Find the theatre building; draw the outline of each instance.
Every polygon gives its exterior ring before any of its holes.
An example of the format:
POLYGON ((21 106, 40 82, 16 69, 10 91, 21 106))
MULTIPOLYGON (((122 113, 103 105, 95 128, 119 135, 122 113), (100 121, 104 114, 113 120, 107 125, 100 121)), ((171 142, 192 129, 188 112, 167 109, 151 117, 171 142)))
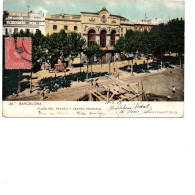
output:
POLYGON ((83 12, 82 11, 80 15, 74 15, 60 14, 48 16, 45 19, 45 28, 46 34, 49 34, 56 33, 63 29, 67 32, 74 31, 81 34, 86 40, 86 43, 89 45, 95 42, 101 45, 101 47, 105 49, 106 50, 112 50, 113 47, 116 42, 116 41, 120 36, 125 34, 127 30, 131 30, 130 29, 134 30, 134 24, 127 19, 121 16, 111 14, 104 6, 100 11, 96 12, 83 12))

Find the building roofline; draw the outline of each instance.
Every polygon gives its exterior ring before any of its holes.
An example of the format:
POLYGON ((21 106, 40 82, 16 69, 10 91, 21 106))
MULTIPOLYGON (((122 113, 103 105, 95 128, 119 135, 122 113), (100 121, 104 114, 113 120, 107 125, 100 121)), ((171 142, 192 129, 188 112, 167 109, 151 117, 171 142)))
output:
POLYGON ((157 24, 146 24, 138 23, 134 23, 134 25, 139 25, 152 26, 157 26, 157 24))
POLYGON ((79 12, 82 14, 94 14, 98 15, 98 12, 79 12))
POLYGON ((82 16, 78 14, 55 14, 53 15, 46 15, 49 16, 82 16))

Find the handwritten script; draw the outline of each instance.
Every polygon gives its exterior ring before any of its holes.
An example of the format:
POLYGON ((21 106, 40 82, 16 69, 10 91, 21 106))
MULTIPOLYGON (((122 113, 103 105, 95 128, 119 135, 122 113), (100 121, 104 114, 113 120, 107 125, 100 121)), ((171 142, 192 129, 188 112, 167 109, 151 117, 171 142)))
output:
POLYGON ((129 115, 138 115, 150 112, 151 110, 152 112, 152 107, 150 103, 134 102, 136 103, 131 104, 124 102, 107 102, 106 104, 110 105, 109 106, 107 111, 110 112, 114 112, 114 114, 129 115))

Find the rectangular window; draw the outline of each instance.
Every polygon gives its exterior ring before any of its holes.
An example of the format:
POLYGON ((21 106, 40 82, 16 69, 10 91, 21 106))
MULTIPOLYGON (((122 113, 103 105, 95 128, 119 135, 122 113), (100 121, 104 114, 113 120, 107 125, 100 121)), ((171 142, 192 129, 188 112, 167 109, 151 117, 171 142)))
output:
POLYGON ((34 33, 34 29, 31 29, 31 33, 34 33))
POLYGON ((53 30, 57 30, 57 25, 53 25, 53 30))
POLYGON ((77 31, 77 26, 74 26, 74 30, 77 31))
POLYGON ((5 35, 8 35, 8 29, 6 27, 5 31, 5 35))
POLYGON ((121 28, 121 32, 123 33, 123 28, 121 28))
POLYGON ((64 30, 68 30, 68 26, 65 25, 64 28, 64 30))
POLYGON ((39 22, 36 22, 37 25, 39 25, 39 22))
POLYGON ((9 28, 9 34, 12 34, 12 28, 9 28))
POLYGON ((14 33, 17 33, 18 32, 18 28, 14 28, 14 33))

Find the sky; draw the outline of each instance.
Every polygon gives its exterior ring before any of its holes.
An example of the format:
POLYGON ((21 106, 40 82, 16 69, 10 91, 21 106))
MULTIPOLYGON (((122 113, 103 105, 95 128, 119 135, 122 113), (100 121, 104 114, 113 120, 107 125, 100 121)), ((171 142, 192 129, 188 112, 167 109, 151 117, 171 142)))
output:
POLYGON ((148 19, 161 18, 166 22, 170 19, 177 18, 185 18, 184 8, 185 4, 183 0, 123 0, 79 0, 81 1, 75 0, 3 0, 3 10, 6 10, 10 12, 18 12, 27 13, 28 11, 27 5, 30 5, 30 10, 36 13, 40 13, 43 12, 48 15, 63 13, 68 14, 80 14, 80 12, 96 12, 100 10, 104 5, 110 13, 116 15, 120 15, 127 18, 131 21, 145 19, 145 13, 148 19))

